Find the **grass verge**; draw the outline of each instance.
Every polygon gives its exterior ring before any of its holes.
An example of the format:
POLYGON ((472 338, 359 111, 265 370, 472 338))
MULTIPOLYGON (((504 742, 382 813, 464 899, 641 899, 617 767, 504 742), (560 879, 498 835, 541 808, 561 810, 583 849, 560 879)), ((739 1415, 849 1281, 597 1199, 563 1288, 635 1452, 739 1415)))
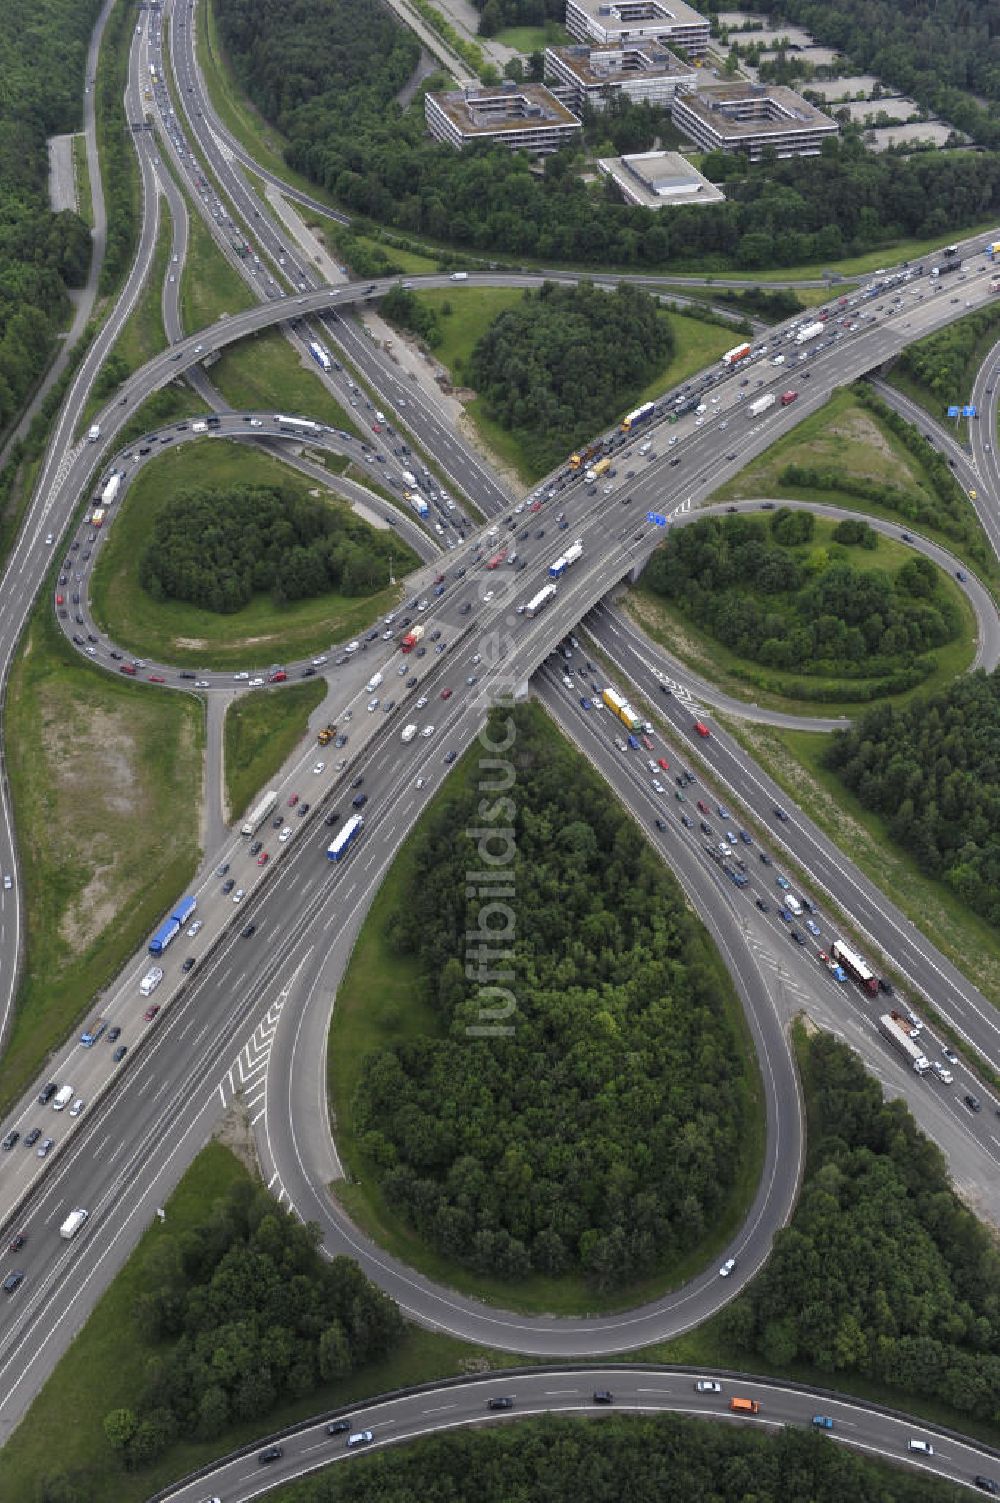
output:
POLYGON ((150 273, 142 294, 116 342, 113 352, 124 360, 130 373, 138 369, 166 347, 167 343, 162 314, 162 294, 169 260, 171 239, 171 222, 168 214, 164 212, 161 217, 150 273))
MULTIPOLYGON (((115 1503, 139 1503, 177 1478, 238 1446, 252 1442, 263 1426, 259 1420, 232 1427, 214 1442, 179 1441, 154 1466, 137 1473, 124 1472, 105 1441, 101 1422, 107 1411, 132 1403, 156 1351, 132 1327, 132 1307, 165 1240, 183 1235, 204 1221, 212 1204, 248 1173, 230 1151, 218 1144, 211 1144, 196 1157, 167 1203, 165 1223, 153 1224, 99 1303, 14 1434, 0 1452, 0 1493, 5 1499, 30 1501, 40 1496, 39 1484, 58 1471, 80 1486, 80 1496, 115 1503)), ((347 1380, 322 1386, 273 1412, 265 1423, 268 1428, 279 1428, 316 1413, 396 1387, 468 1369, 509 1366, 517 1359, 479 1349, 454 1339, 411 1328, 391 1359, 366 1367, 347 1380)))
MULTIPOLYGON (((823 680, 763 666, 738 655, 692 622, 687 615, 641 582, 625 595, 627 608, 642 628, 679 660, 728 693, 758 705, 794 713, 821 717, 850 716, 876 702, 863 695, 820 701, 795 694, 796 686, 851 685, 851 680, 823 680)), ((925 654, 937 665, 916 688, 887 698, 900 705, 920 694, 936 691, 970 668, 976 654, 977 620, 966 596, 945 572, 937 569, 940 591, 952 601, 961 615, 962 629, 954 640, 925 654)), ((914 554, 907 545, 880 535, 877 549, 845 548, 842 556, 860 572, 883 570, 893 579, 914 554)), ((798 556, 829 548, 837 522, 817 516, 813 539, 798 556)), ((839 556, 842 552, 834 543, 832 552, 839 556)), ((868 681, 857 680, 860 689, 868 681)))
POLYGON ((187 331, 207 328, 223 316, 237 313, 255 306, 255 300, 250 289, 224 258, 189 197, 185 191, 188 214, 188 246, 182 273, 180 300, 180 311, 183 328, 187 331))
MULTIPOLYGON (((434 1011, 419 999, 412 962, 395 954, 388 937, 388 920, 413 883, 412 850, 419 822, 388 872, 365 921, 337 995, 328 1048, 328 1079, 332 1126, 348 1179, 336 1183, 335 1194, 358 1225, 393 1255, 434 1280, 495 1305, 532 1314, 575 1315, 634 1307, 684 1283, 716 1256, 740 1227, 756 1191, 763 1161, 764 1127, 760 1081, 755 1068, 747 1102, 748 1129, 743 1163, 727 1209, 697 1248, 668 1268, 609 1297, 596 1293, 582 1277, 557 1278, 534 1274, 514 1282, 477 1275, 436 1253, 398 1216, 386 1200, 361 1151, 353 1126, 353 1103, 364 1058, 374 1051, 441 1032, 434 1011)), ((731 985, 719 961, 719 988, 748 1058, 754 1058, 744 1016, 731 985)), ((476 755, 469 751, 453 775, 464 781, 476 755)), ((452 797, 446 787, 422 818, 427 820, 437 801, 452 797)), ((546 721, 553 742, 560 738, 556 728, 546 721)))
MULTIPOLYGON (((805 814, 841 848, 848 851, 856 865, 892 899, 913 923, 996 1005, 1000 1007, 1000 938, 990 926, 967 910, 959 897, 923 873, 915 861, 892 841, 884 821, 863 807, 822 762, 827 737, 821 733, 789 731, 753 724, 715 712, 716 717, 800 806, 805 814)), ((892 974, 892 956, 887 956, 886 973, 892 974)))
POLYGON ((36 610, 13 667, 7 703, 6 744, 26 902, 26 967, 12 1034, 0 1068, 0 1096, 5 1104, 25 1089, 46 1058, 147 934, 156 918, 188 883, 197 865, 203 743, 203 708, 194 698, 178 694, 150 693, 82 662, 57 631, 47 601, 36 610))
POLYGON ((92 229, 94 221, 94 213, 85 135, 78 133, 73 137, 73 157, 78 206, 77 211, 81 219, 92 229))
POLYGON ((267 330, 225 349, 211 368, 211 378, 235 410, 266 410, 309 416, 358 437, 358 426, 318 378, 313 367, 304 365, 295 350, 279 330, 267 330))
MULTIPOLYGON (((223 488, 233 485, 280 485, 310 492, 316 488, 268 454, 225 440, 207 440, 166 452, 138 477, 108 536, 92 580, 91 598, 95 619, 114 641, 136 653, 183 666, 247 667, 309 655, 369 625, 398 601, 399 589, 395 586, 365 597, 329 595, 303 600, 278 609, 265 594, 254 598, 243 610, 224 616, 178 601, 155 602, 138 583, 138 561, 156 516, 169 505, 178 488, 194 485, 223 488)), ((400 541, 400 568, 408 552, 400 541)), ((331 499, 330 506, 347 505, 331 499)))
POLYGON ((305 732, 309 715, 326 698, 327 684, 324 678, 315 679, 279 689, 256 691, 241 697, 229 706, 225 719, 224 742, 226 793, 232 819, 241 814, 257 792, 283 764, 305 732))

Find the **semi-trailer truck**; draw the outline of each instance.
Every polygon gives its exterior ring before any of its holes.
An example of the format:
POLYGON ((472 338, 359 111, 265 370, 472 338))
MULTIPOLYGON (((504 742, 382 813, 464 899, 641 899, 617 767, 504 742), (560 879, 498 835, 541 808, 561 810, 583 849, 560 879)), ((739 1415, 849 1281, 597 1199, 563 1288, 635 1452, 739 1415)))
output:
POLYGON ((241 832, 244 837, 251 838, 276 807, 278 800, 278 793, 270 790, 251 811, 242 827, 241 832))
POLYGON ((750 403, 749 408, 751 416, 755 418, 761 415, 772 407, 775 403, 776 399, 774 394, 769 393, 762 396, 750 403))
POLYGON ((878 1023, 879 1028, 883 1035, 906 1058, 917 1073, 922 1075, 930 1068, 929 1061, 911 1035, 909 1027, 901 1015, 894 1011, 880 1016, 878 1023))
POLYGON ((101 493, 100 500, 102 507, 108 508, 115 500, 120 489, 122 476, 119 472, 114 472, 108 480, 101 493))
POLYGON ((421 518, 426 518, 429 513, 429 507, 427 502, 418 491, 414 490, 405 493, 405 498, 421 518))
POLYGON ((742 359, 749 355, 751 351, 751 344, 748 342, 743 342, 725 353, 721 358, 721 362, 728 367, 732 366, 742 359))
POLYGON ((824 332, 825 326, 824 322, 816 320, 804 326, 798 332, 795 337, 795 341, 797 345, 803 345, 818 337, 824 332))
POLYGON ((877 976, 873 973, 865 960, 841 940, 835 939, 831 948, 831 953, 835 961, 869 994, 876 995, 879 989, 877 976))
POLYGON ((550 578, 558 578, 582 556, 583 548, 582 540, 578 539, 556 560, 550 565, 548 571, 550 578))
POLYGON ((612 687, 606 687, 602 693, 602 700, 626 726, 630 732, 638 731, 641 726, 641 719, 619 692, 612 687))
POLYGON ((425 633, 425 629, 423 625, 417 624, 408 631, 403 637, 400 644, 401 650, 404 654, 410 653, 419 643, 425 633))
POLYGON ((635 427, 651 418, 655 409, 653 402, 649 401, 642 404, 624 417, 620 425, 622 432, 629 432, 635 427))
POLYGON ((587 483, 592 483, 602 476, 610 469, 611 463, 610 458, 604 457, 596 462, 593 467, 587 470, 584 478, 587 483))
POLYGON ((962 265, 961 259, 950 259, 931 269, 931 277, 936 278, 959 270, 962 265))

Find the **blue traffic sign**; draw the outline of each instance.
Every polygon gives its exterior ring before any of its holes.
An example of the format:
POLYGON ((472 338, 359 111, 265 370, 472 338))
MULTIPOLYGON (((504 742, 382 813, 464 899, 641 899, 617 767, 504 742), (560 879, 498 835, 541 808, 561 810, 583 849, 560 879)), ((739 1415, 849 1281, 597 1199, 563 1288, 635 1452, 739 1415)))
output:
POLYGON ((667 519, 664 515, 653 512, 647 512, 647 520, 656 526, 665 527, 667 524, 667 519))
POLYGON ((961 408, 957 405, 950 405, 947 409, 947 417, 957 417, 961 415, 961 408))

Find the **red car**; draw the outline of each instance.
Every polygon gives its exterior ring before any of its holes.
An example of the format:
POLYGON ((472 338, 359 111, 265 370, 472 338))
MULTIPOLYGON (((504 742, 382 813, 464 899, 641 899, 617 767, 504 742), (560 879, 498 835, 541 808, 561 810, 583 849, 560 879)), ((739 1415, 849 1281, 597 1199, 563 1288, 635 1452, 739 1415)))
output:
POLYGON ((438 585, 444 582, 445 576, 442 572, 435 579, 434 584, 438 585))
POLYGON ((708 814, 709 810, 707 804, 702 800, 697 800, 697 809, 703 814, 708 814))
POLYGON ((57 606, 63 606, 65 603, 65 597, 61 594, 57 594, 55 598, 55 602, 57 606))
POLYGON ((143 1016, 145 1022, 151 1022, 157 1015, 160 1009, 159 1004, 154 1004, 147 1008, 143 1016))
POLYGON ((540 511, 542 503, 540 501, 536 501, 531 505, 530 510, 532 513, 536 513, 540 511))
POLYGON ((665 771, 669 771, 669 762, 663 756, 658 759, 658 764, 661 769, 665 771))
POLYGON ((450 698, 453 692, 451 688, 445 688, 441 693, 441 699, 446 700, 450 698))
POLYGON ((121 664, 119 668, 120 673, 130 676, 135 676, 137 671, 135 666, 132 664, 121 664))
POLYGON ((649 736, 644 734, 641 738, 642 743, 646 750, 653 750, 653 743, 649 736))
POLYGON ((829 958, 826 952, 822 950, 817 950, 817 959, 824 964, 829 964, 829 958))
POLYGON ((299 801, 299 796, 297 793, 293 793, 288 800, 288 807, 294 807, 299 801))
POLYGON ((287 681, 287 673, 283 670, 278 670, 270 676, 268 682, 273 683, 278 683, 287 681))
POLYGON ((155 674, 151 674, 147 676, 149 682, 158 683, 164 683, 165 681, 164 677, 155 674))
POLYGON ((378 422, 374 422, 371 426, 373 433, 380 434, 382 430, 381 426, 378 422))
POLYGON ((263 851, 258 855, 257 862, 258 866, 263 867, 269 862, 269 854, 267 851, 263 851))
POLYGON ((15 1253, 25 1246, 26 1238, 26 1234, 19 1232, 12 1239, 8 1247, 9 1253, 15 1253))

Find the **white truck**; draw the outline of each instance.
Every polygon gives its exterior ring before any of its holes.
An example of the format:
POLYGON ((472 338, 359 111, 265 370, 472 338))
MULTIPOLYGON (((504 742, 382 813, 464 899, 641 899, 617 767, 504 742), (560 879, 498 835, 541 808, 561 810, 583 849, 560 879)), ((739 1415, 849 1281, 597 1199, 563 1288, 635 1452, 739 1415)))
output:
POLYGON ((208 423, 202 420, 192 421, 191 428, 192 433, 207 433, 208 423))
POLYGON ((88 435, 88 442, 93 443, 99 441, 101 434, 101 430, 99 424, 94 424, 89 428, 88 435))
POLYGON ((929 1061, 912 1035, 911 1028, 897 1011, 879 1016, 878 1025, 884 1037, 905 1056, 915 1071, 923 1076, 930 1067, 929 1061))
POLYGON ((380 671, 376 671, 370 678, 365 686, 369 694, 379 687, 383 681, 383 676, 380 671))
POLYGON ((776 398, 773 392, 762 396, 750 403, 749 410, 752 417, 758 417, 775 405, 776 398))
POLYGON ((797 345, 803 345, 818 337, 824 332, 825 324, 820 321, 815 321, 806 325, 798 331, 795 337, 795 341, 797 345))
POLYGON ((117 497, 121 484, 122 475, 118 472, 113 472, 104 487, 100 498, 101 506, 105 508, 111 505, 117 497))
POLYGON ((405 745, 413 740, 417 732, 417 728, 416 724, 412 723, 405 727, 401 734, 401 740, 405 745))

